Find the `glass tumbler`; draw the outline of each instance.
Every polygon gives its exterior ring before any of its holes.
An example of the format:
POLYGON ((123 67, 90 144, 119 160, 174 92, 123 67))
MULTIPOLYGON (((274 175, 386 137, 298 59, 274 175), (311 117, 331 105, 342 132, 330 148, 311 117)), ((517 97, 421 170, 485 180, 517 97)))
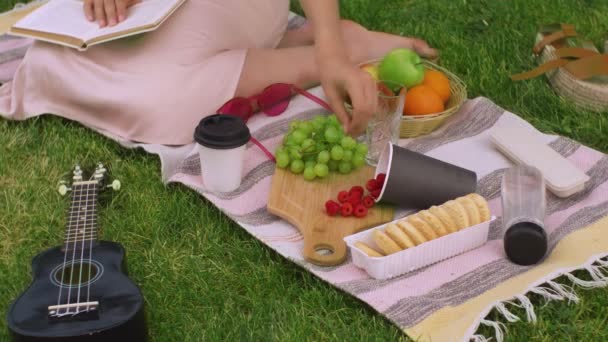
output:
POLYGON ((547 236, 544 223, 546 206, 546 192, 544 179, 542 173, 536 168, 529 166, 517 166, 506 170, 502 180, 501 191, 503 214, 504 248, 508 258, 514 263, 522 265, 531 265, 536 263, 544 257, 547 250, 547 236))
POLYGON ((405 91, 399 91, 405 88, 401 85, 384 81, 378 81, 377 89, 379 89, 378 94, 378 104, 374 113, 368 124, 365 135, 365 142, 368 146, 368 152, 366 156, 366 162, 372 166, 377 166, 378 162, 383 151, 388 146, 388 142, 394 144, 398 143, 399 137, 401 120, 405 101, 405 91), (397 93, 390 95, 386 92, 379 90, 383 88, 390 88, 393 92, 397 91, 397 93))

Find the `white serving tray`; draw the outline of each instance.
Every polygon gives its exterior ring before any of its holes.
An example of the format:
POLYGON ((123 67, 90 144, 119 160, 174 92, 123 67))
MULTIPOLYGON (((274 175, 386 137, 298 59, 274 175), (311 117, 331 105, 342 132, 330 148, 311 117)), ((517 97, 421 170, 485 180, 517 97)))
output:
POLYGON ((360 240, 374 249, 380 250, 374 241, 372 233, 374 229, 383 229, 386 224, 369 229, 362 232, 345 237, 344 239, 351 252, 354 264, 358 267, 365 270, 370 276, 376 279, 389 279, 418 269, 455 256, 471 250, 483 245, 487 242, 490 223, 495 220, 494 215, 490 220, 421 244, 415 247, 406 249, 396 253, 381 257, 371 257, 353 245, 360 240))
POLYGON ((566 198, 585 189, 585 183, 591 178, 579 169, 570 161, 562 156, 542 141, 533 133, 529 130, 520 127, 516 125, 505 125, 502 127, 497 127, 493 128, 490 134, 491 140, 500 152, 517 164, 533 166, 539 169, 543 175, 547 187, 552 193, 561 198, 566 198))

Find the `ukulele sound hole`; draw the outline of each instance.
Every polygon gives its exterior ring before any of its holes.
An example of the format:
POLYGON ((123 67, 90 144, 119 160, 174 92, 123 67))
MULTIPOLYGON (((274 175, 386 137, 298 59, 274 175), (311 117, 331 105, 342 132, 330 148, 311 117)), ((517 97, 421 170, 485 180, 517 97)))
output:
POLYGON ((93 261, 94 262, 76 262, 74 263, 68 262, 64 265, 58 266, 55 270, 52 277, 53 283, 59 286, 66 287, 74 287, 85 286, 97 280, 101 275, 100 268, 97 263, 93 261))

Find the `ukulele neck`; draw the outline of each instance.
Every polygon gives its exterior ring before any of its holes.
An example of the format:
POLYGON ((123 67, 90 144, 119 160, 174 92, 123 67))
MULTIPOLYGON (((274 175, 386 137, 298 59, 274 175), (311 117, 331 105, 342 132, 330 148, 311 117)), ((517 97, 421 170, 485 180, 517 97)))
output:
POLYGON ((89 249, 97 240, 98 233, 97 214, 97 204, 98 186, 99 182, 97 180, 79 182, 72 185, 71 202, 67 217, 64 242, 64 251, 70 251, 84 249, 89 249))

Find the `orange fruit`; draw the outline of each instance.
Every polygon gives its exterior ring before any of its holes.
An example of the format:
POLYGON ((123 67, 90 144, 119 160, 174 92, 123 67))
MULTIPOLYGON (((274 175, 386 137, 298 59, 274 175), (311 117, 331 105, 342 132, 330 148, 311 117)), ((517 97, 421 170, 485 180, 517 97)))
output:
POLYGON ((444 103, 448 101, 450 97, 451 93, 450 81, 446 75, 439 71, 433 70, 426 70, 424 78, 421 84, 426 85, 433 89, 440 97, 444 103))
POLYGON ((444 102, 441 98, 431 87, 422 84, 412 88, 407 91, 405 100, 404 111, 404 115, 423 115, 439 113, 445 110, 444 102))

